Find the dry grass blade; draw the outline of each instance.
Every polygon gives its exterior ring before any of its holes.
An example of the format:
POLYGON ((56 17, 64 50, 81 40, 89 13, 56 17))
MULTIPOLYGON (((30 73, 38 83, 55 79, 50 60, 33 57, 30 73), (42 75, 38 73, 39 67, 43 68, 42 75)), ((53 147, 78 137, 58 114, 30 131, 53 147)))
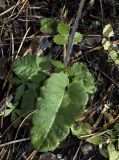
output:
POLYGON ((0 143, 0 147, 2 147, 12 144, 18 143, 26 141, 29 141, 31 139, 29 138, 22 138, 24 139, 20 139, 8 142, 1 144, 0 143))
MULTIPOLYGON (((20 129, 23 124, 26 120, 27 119, 34 113, 38 111, 36 110, 33 111, 26 116, 23 120, 19 126, 19 129, 18 127, 15 137, 15 141, 17 137, 20 129)), ((13 146, 13 150, 14 152, 15 145, 13 146)))
POLYGON ((24 42, 27 35, 30 29, 29 27, 25 34, 20 45, 16 55, 15 58, 17 58, 19 53, 20 53, 20 51, 24 42))

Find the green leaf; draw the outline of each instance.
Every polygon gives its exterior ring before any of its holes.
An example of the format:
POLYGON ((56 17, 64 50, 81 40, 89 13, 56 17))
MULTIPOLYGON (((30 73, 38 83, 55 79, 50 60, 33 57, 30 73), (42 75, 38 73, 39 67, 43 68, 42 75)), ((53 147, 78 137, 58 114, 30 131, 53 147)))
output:
MULTIPOLYGON (((58 24, 57 31, 60 33, 58 35, 54 36, 54 39, 53 40, 56 44, 61 45, 66 45, 68 43, 68 39, 70 30, 70 27, 66 24, 62 22, 58 24)), ((74 42, 72 43, 77 44, 79 42, 81 42, 82 38, 83 37, 81 33, 77 32, 76 31, 74 38, 74 42)))
POLYGON ((81 33, 77 32, 76 31, 74 38, 73 43, 76 44, 81 42, 83 37, 83 35, 81 33))
POLYGON ((117 59, 116 61, 115 59, 115 64, 119 65, 119 59, 117 59))
POLYGON ((115 61, 117 59, 118 55, 116 51, 114 50, 112 50, 109 52, 112 59, 113 60, 115 61))
POLYGON ((114 146, 111 142, 110 145, 109 143, 107 147, 109 155, 109 160, 118 160, 119 158, 119 151, 116 151, 114 146))
MULTIPOLYGON (((75 103, 76 106, 85 106, 87 104, 88 100, 88 93, 87 95, 84 89, 80 84, 79 82, 74 82, 70 84, 68 92, 69 94, 69 96, 71 100, 71 104, 69 105, 73 105, 75 103)), ((78 109, 81 111, 83 108, 78 109)), ((80 114, 78 113, 77 113, 78 115, 80 114)))
POLYGON ((104 48, 104 50, 111 50, 112 48, 112 43, 108 40, 105 38, 103 38, 102 43, 102 44, 104 48))
POLYGON ((23 83, 18 87, 17 88, 15 94, 15 101, 21 100, 19 99, 22 97, 25 90, 25 83, 23 83))
POLYGON ((61 62, 56 60, 52 60, 52 62, 51 62, 55 67, 60 68, 65 68, 64 64, 61 62))
POLYGON ((68 43, 68 39, 69 35, 70 27, 66 24, 62 22, 60 24, 59 22, 57 29, 59 33, 58 35, 54 36, 53 40, 56 44, 61 45, 66 45, 68 43))
POLYGON ((104 27, 103 32, 103 36, 107 37, 105 38, 109 38, 113 36, 114 36, 113 28, 112 28, 111 24, 108 24, 104 27))
POLYGON ((23 57, 14 61, 11 67, 13 71, 14 71, 16 75, 25 79, 25 80, 29 80, 30 79, 34 77, 32 76, 36 76, 39 73, 41 73, 41 77, 42 76, 42 72, 47 72, 45 71, 49 69, 51 65, 49 60, 48 58, 43 56, 44 57, 39 57, 35 55, 27 55, 23 57))
POLYGON ((119 130, 119 123, 116 123, 114 126, 115 131, 116 130, 119 130))
POLYGON ((74 63, 72 67, 72 69, 73 75, 77 76, 81 76, 79 77, 84 78, 88 70, 87 69, 86 65, 85 65, 82 63, 76 62, 78 63, 74 63))
POLYGON ((77 63, 79 62, 75 63, 74 63, 72 67, 72 70, 74 77, 75 75, 74 80, 74 81, 78 81, 84 88, 87 93, 94 93, 96 91, 96 87, 95 86, 93 77, 89 71, 85 64, 81 63, 77 63))
POLYGON ((72 76, 73 72, 72 73, 72 68, 71 67, 67 67, 66 66, 65 71, 68 75, 72 76))
POLYGON ((95 145, 98 145, 103 143, 103 141, 101 135, 94 135, 94 136, 87 138, 86 141, 91 143, 95 145))
MULTIPOLYGON (((56 112, 56 105, 55 105, 53 110, 54 101, 51 103, 50 103, 52 98, 56 100, 56 93, 58 94, 59 93, 58 90, 55 94, 55 91, 52 96, 52 93, 56 87, 59 83, 55 84, 52 88, 50 84, 50 86, 52 89, 51 91, 46 94, 49 94, 45 97, 48 101, 50 101, 49 103, 46 103, 46 101, 44 98, 44 102, 42 102, 43 98, 39 99, 39 105, 38 109, 40 107, 39 113, 36 113, 34 116, 34 126, 31 133, 32 137, 32 142, 36 148, 40 151, 45 151, 54 150, 59 144, 63 139, 65 139, 69 132, 72 124, 77 117, 83 110, 84 105, 86 105, 88 100, 88 96, 85 92, 83 88, 84 87, 81 87, 79 83, 75 82, 76 83, 72 83, 68 88, 68 91, 61 97, 64 99, 60 99, 63 101, 60 101, 60 105, 56 112), (46 105, 48 104, 48 108, 46 108, 46 105), (42 105, 44 105, 45 104, 44 108, 42 105), (47 121, 46 119, 47 116, 47 121), (50 96, 50 100, 49 98, 50 96)), ((64 78, 62 74, 62 81, 64 84, 64 78)))
POLYGON ((6 107, 5 111, 2 111, 0 114, 0 115, 4 115, 4 117, 5 117, 11 114, 15 108, 12 104, 11 102, 7 102, 6 105, 7 109, 6 107))
POLYGON ((28 82, 27 81, 26 86, 30 89, 34 89, 38 88, 39 84, 40 83, 28 82))
MULTIPOLYGON (((34 76, 31 78, 29 83, 35 83, 32 85, 36 85, 38 87, 40 82, 44 81, 46 79, 47 75, 46 73, 39 72, 39 74, 34 76)), ((33 86, 29 87, 32 88, 32 87, 33 86)), ((27 83, 28 85, 28 82, 27 83)))
MULTIPOLYGON (((60 108, 64 95, 65 89, 69 82, 68 81, 68 77, 62 72, 60 73, 56 73, 52 74, 50 78, 46 81, 46 85, 42 88, 42 97, 38 98, 37 106, 38 112, 34 114, 33 121, 33 123, 34 127, 33 127, 31 132, 32 138, 32 142, 35 147, 39 150, 41 149, 42 150, 45 139, 46 140, 49 133, 55 120, 55 117, 57 113, 59 108, 60 108), (62 84, 61 82, 62 79, 62 84)), ((47 145, 46 148, 48 147, 47 145)))
POLYGON ((80 136, 82 136, 86 135, 91 134, 91 130, 92 130, 91 126, 87 123, 83 123, 78 129, 74 124, 72 127, 72 133, 78 137, 80 138, 80 136))
POLYGON ((54 36, 53 40, 56 44, 61 45, 66 45, 68 42, 68 36, 64 35, 63 35, 57 34, 59 35, 54 36))
POLYGON ((62 22, 58 24, 57 30, 60 34, 65 36, 69 36, 70 27, 66 24, 62 22))
POLYGON ((51 129, 48 135, 46 140, 45 140, 43 144, 42 149, 46 151, 50 150, 54 150, 59 144, 61 141, 65 139, 68 134, 73 123, 77 117, 83 110, 83 106, 87 103, 88 97, 84 90, 83 89, 79 84, 80 83, 72 83, 68 88, 68 92, 65 96, 62 102, 61 107, 60 107, 55 119, 54 124, 53 124, 51 129))
POLYGON ((12 84, 19 85, 22 83, 22 80, 16 77, 12 77, 10 81, 12 84))
POLYGON ((34 108, 35 105, 35 101, 37 97, 36 89, 35 91, 33 88, 29 88, 31 89, 27 89, 24 93, 22 100, 21 107, 24 112, 34 108))
POLYGON ((41 22, 41 26, 40 31, 44 33, 50 33, 55 32, 58 24, 58 21, 56 19, 52 18, 44 18, 46 19, 42 19, 41 22))
POLYGON ((99 145, 99 151, 102 156, 106 158, 108 158, 108 153, 107 149, 105 145, 99 145))

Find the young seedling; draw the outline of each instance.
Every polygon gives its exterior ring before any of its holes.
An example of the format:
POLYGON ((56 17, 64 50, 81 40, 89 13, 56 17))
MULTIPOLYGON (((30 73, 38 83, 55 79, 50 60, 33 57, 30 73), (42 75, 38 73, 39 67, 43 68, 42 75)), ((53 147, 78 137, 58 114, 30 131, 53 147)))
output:
MULTIPOLYGON (((58 33, 53 37, 54 44, 55 43, 58 45, 63 45, 64 49, 64 53, 63 54, 64 58, 64 62, 66 58, 66 45, 68 44, 70 33, 70 26, 69 26, 63 22, 58 22, 57 20, 57 24, 56 26, 55 24, 55 27, 58 26, 56 27, 58 28, 54 28, 54 33, 58 33)), ((51 32, 53 33, 52 25, 54 22, 54 21, 56 22, 54 19, 45 19, 41 21, 41 29, 40 27, 41 32, 46 33, 46 32, 49 33, 47 32, 51 33, 51 32)), ((84 36, 80 33, 79 32, 75 32, 74 38, 73 41, 73 45, 81 42, 83 37, 84 36)))

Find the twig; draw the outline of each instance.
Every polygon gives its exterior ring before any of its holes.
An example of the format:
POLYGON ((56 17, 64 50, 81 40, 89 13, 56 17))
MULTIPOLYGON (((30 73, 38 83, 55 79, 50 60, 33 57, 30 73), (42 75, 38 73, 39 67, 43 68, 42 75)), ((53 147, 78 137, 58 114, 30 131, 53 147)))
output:
POLYGON ((29 138, 22 138, 24 139, 20 139, 11 141, 1 144, 0 143, 0 147, 2 147, 12 144, 21 142, 25 141, 29 141, 31 139, 29 138))
POLYGON ((81 147, 82 143, 83 142, 81 142, 73 158, 73 160, 76 160, 76 158, 81 147))
POLYGON ((12 58, 11 56, 13 62, 13 56, 15 51, 14 46, 14 37, 12 32, 10 33, 11 35, 11 41, 12 53, 11 52, 12 58))
POLYGON ((16 5, 13 6, 7 10, 6 10, 0 14, 0 18, 1 17, 11 11, 15 6, 16 5))
POLYGON ((82 11, 85 1, 86 0, 81 0, 80 4, 79 5, 78 11, 77 12, 77 16, 74 24, 72 29, 71 34, 69 37, 69 40, 67 49, 67 53, 66 57, 64 61, 65 66, 69 65, 70 59, 72 53, 73 45, 73 41, 75 34, 76 31, 78 26, 79 20, 81 16, 82 11))

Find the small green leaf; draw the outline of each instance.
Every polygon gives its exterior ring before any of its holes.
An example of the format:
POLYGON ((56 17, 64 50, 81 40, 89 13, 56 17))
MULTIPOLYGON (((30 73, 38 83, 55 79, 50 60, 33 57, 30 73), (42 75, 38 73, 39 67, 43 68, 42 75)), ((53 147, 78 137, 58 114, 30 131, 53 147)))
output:
POLYGON ((58 24, 58 21, 53 18, 44 18, 46 19, 42 19, 41 22, 41 26, 40 31, 44 33, 50 33, 55 32, 58 24))
POLYGON ((13 110, 14 109, 6 109, 5 112, 2 112, 2 116, 3 114, 4 116, 5 117, 11 114, 13 110))
POLYGON ((98 145, 103 143, 101 135, 96 135, 91 137, 90 137, 86 139, 86 141, 91 143, 95 145, 98 145))
POLYGON ((113 36, 114 36, 113 28, 112 28, 111 24, 108 24, 104 27, 103 32, 103 36, 107 37, 105 38, 109 38, 113 36))
POLYGON ((51 62, 55 67, 60 68, 65 68, 64 64, 61 62, 56 60, 52 60, 52 62, 51 62))
POLYGON ((113 60, 115 61, 116 60, 118 55, 116 51, 112 50, 109 52, 112 59, 113 60))
POLYGON ((119 59, 117 59, 116 61, 115 59, 115 64, 119 65, 119 59))
POLYGON ((5 111, 2 111, 0 114, 0 115, 4 115, 4 117, 5 117, 11 114, 15 108, 12 104, 11 102, 7 102, 6 105, 7 109, 6 107, 5 111))
POLYGON ((75 124, 72 128, 72 130, 73 134, 80 138, 80 136, 84 136, 90 134, 91 134, 91 130, 92 130, 91 126, 87 123, 83 123, 79 128, 75 127, 75 124))
POLYGON ((60 34, 65 36, 69 36, 70 27, 66 24, 62 22, 58 24, 57 30, 60 34))
POLYGON ((68 42, 68 36, 64 35, 63 35, 57 34, 59 35, 54 36, 53 40, 56 44, 61 45, 66 45, 68 42))
POLYGON ((114 146, 111 142, 110 145, 109 143, 107 147, 109 155, 109 160, 118 160, 119 158, 119 151, 116 151, 114 146))
POLYGON ((73 42, 74 41, 73 43, 76 44, 81 42, 83 37, 83 35, 81 33, 77 32, 76 31, 74 38, 73 42))
POLYGON ((115 131, 116 130, 119 130, 119 123, 116 123, 114 126, 115 131))
POLYGON ((112 43, 110 41, 105 38, 103 38, 102 43, 103 46, 105 50, 109 50, 112 49, 112 43))

